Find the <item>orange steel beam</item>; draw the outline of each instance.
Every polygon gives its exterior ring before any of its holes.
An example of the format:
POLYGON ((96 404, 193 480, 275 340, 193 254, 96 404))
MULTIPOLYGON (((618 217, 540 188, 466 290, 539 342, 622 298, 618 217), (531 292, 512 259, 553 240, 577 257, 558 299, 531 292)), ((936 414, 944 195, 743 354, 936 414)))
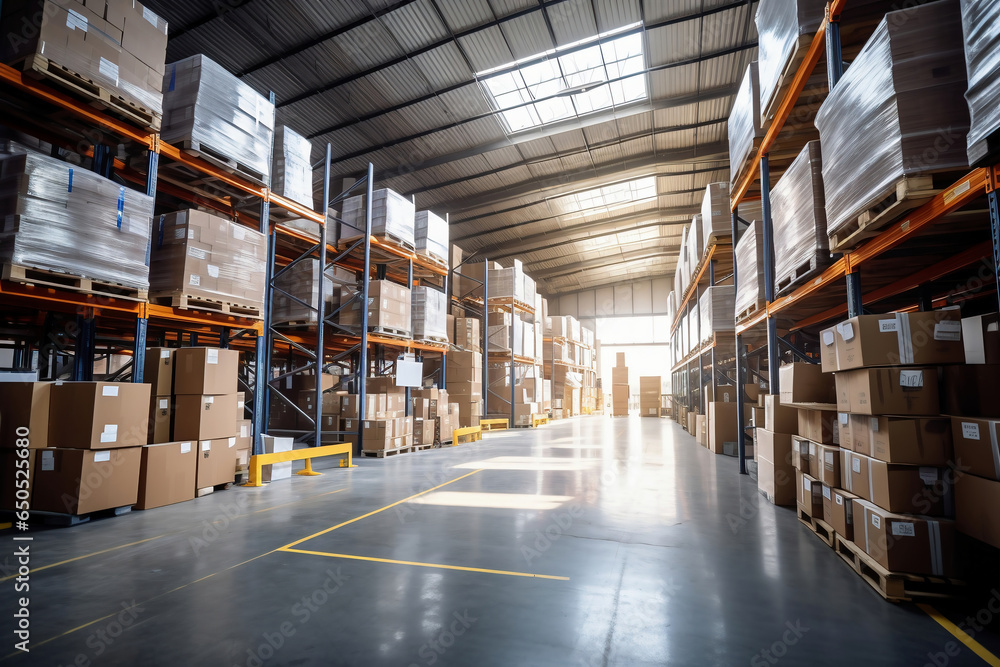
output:
POLYGON ((269 192, 269 202, 300 216, 300 217, 322 224, 324 220, 324 216, 321 212, 317 212, 299 203, 282 196, 269 192))
POLYGON ((247 181, 232 174, 199 157, 195 156, 164 142, 159 142, 159 153, 163 156, 186 165, 202 173, 215 178, 233 187, 264 199, 269 195, 266 187, 247 181))
POLYGON ((717 245, 710 248, 702 264, 700 269, 692 281, 684 297, 678 306, 674 321, 671 327, 671 335, 673 334, 682 318, 683 312, 690 300, 693 293, 703 277, 714 255, 717 245))
POLYGON ((199 325, 209 327, 254 328, 260 330, 261 325, 258 320, 238 317, 221 313, 217 314, 204 311, 187 310, 150 303, 148 307, 148 319, 199 325))
POLYGON ((83 308, 139 315, 143 306, 141 302, 65 290, 44 286, 26 285, 8 281, 0 281, 0 301, 26 307, 38 307, 43 303, 60 312, 72 312, 83 308))

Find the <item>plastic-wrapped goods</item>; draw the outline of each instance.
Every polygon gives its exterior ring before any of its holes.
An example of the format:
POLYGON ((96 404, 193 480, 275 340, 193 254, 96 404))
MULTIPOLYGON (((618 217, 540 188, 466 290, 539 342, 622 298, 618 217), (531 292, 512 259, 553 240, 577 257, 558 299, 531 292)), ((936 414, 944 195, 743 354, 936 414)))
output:
POLYGON ((278 125, 275 131, 274 140, 271 189, 275 193, 299 203, 310 209, 314 207, 313 198, 312 171, 311 155, 312 145, 310 141, 285 125, 278 125))
POLYGON ((679 278, 676 282, 675 289, 679 287, 677 291, 679 295, 683 296, 686 292, 690 280, 690 270, 688 252, 688 238, 690 225, 685 225, 682 230, 682 234, 678 259, 676 274, 679 278))
POLYGON ((970 113, 963 97, 967 85, 958 4, 952 0, 945 0, 887 14, 865 46, 819 109, 815 122, 820 134, 823 156, 823 175, 831 249, 837 249, 833 236, 842 230, 849 234, 857 223, 858 214, 874 206, 895 191, 896 183, 904 176, 967 167, 966 137, 970 113))
POLYGON ((730 332, 735 330, 734 310, 735 306, 735 287, 731 285, 716 285, 707 288, 700 298, 698 308, 700 319, 700 332, 702 341, 708 341, 715 333, 730 332))
POLYGON ((738 216, 749 224, 755 221, 762 221, 762 208, 761 199, 744 201, 739 204, 737 210, 738 216))
POLYGON ((499 298, 513 299, 524 302, 526 295, 524 291, 525 285, 524 275, 519 262, 516 262, 515 266, 508 268, 490 269, 488 273, 488 287, 490 299, 499 298))
MULTIPOLYGON (((94 3, 70 0, 29 0, 22 2, 4 2, 0 8, 0 23, 12 39, 4 39, 0 48, 0 55, 5 63, 14 64, 29 59, 33 60, 33 68, 43 73, 52 72, 57 80, 65 78, 64 68, 110 93, 110 106, 127 112, 136 111, 138 117, 148 120, 162 115, 162 87, 167 38, 167 22, 138 2, 116 2, 108 5, 106 15, 104 3, 98 3, 99 11, 95 9, 94 3)), ((76 78, 69 75, 68 80, 75 82, 76 78)))
POLYGON ((755 61, 750 63, 745 73, 735 98, 728 122, 731 184, 735 184, 745 171, 746 162, 752 157, 755 140, 763 136, 760 119, 758 63, 755 61))
POLYGON ((828 263, 829 257, 825 202, 822 175, 822 161, 819 141, 810 141, 804 148, 778 181, 770 193, 775 252, 775 285, 777 290, 791 285, 808 271, 828 263))
POLYGON ((702 248, 706 249, 718 239, 731 238, 732 232, 732 223, 729 194, 729 184, 725 182, 708 184, 702 203, 701 216, 702 231, 703 235, 702 248))
POLYGON ((167 65, 164 77, 164 120, 161 138, 170 144, 183 144, 208 156, 237 163, 242 172, 265 183, 269 182, 271 154, 275 114, 274 105, 252 88, 206 56, 199 54, 167 65))
POLYGON ((529 304, 534 304, 536 293, 536 282, 529 276, 524 274, 524 301, 529 304))
POLYGON ((118 184, 95 173, 38 153, 31 151, 0 158, 0 262, 62 273, 143 289, 149 286, 149 266, 150 228, 153 210, 153 198, 118 184))
POLYGON ((993 0, 961 0, 961 4, 968 83, 968 88, 965 94, 971 117, 971 125, 968 136, 968 155, 970 164, 977 164, 1000 147, 1000 137, 995 135, 1000 127, 1000 4, 993 0))
MULTIPOLYGON (((398 241, 413 247, 415 238, 415 205, 413 201, 389 189, 373 190, 371 234, 392 237, 398 241)), ((366 208, 365 195, 357 195, 344 200, 341 218, 346 225, 341 233, 341 238, 350 239, 363 234, 365 229, 366 208)))
MULTIPOLYGON (((387 280, 374 280, 369 283, 368 296, 368 326, 377 332, 401 335, 408 335, 411 331, 411 300, 410 289, 387 280)), ((344 327, 360 332, 361 318, 361 307, 360 300, 354 298, 358 291, 355 287, 341 286, 340 302, 343 306, 339 314, 339 323, 344 327)))
MULTIPOLYGON (((763 114, 771 107, 780 84, 782 75, 788 68, 789 63, 798 50, 807 48, 823 20, 825 15, 826 0, 761 0, 758 5, 755 19, 758 35, 758 56, 760 109, 763 114)), ((766 119, 761 118, 761 125, 766 125, 766 119)))
POLYGON ((764 304, 765 295, 764 280, 763 250, 764 240, 762 230, 763 224, 759 221, 755 221, 745 230, 736 245, 735 252, 737 265, 736 269, 737 279, 735 303, 735 313, 737 321, 746 313, 754 311, 764 304))
POLYGON ((447 341, 447 299, 444 293, 430 286, 414 286, 411 291, 411 308, 413 339, 418 340, 429 340, 438 339, 442 341, 447 341))
POLYGON ((534 333, 535 329, 535 325, 528 323, 523 323, 523 356, 531 358, 536 358, 535 337, 534 333))
POLYGON ((702 226, 702 218, 701 214, 695 214, 692 219, 687 236, 687 256, 688 258, 687 271, 690 278, 689 283, 693 280, 695 271, 703 258, 704 252, 702 226))
POLYGON ((692 297, 688 321, 689 333, 690 349, 693 350, 699 346, 702 340, 702 336, 700 327, 701 322, 699 305, 696 300, 692 297))
POLYGON ((308 258, 297 263, 275 278, 276 289, 273 294, 273 323, 295 323, 314 324, 318 323, 318 312, 313 308, 318 308, 321 289, 323 294, 325 314, 328 319, 340 305, 341 286, 354 284, 356 280, 354 273, 337 267, 327 267, 325 279, 321 279, 320 262, 314 258, 308 258), (305 306, 300 301, 309 304, 312 308, 305 306))
POLYGON ((449 227, 446 220, 429 211, 418 211, 415 215, 415 248, 418 254, 426 255, 446 263, 448 259, 449 227))
POLYGON ((233 304, 263 308, 267 252, 266 235, 221 217, 197 210, 187 210, 163 215, 155 221, 150 259, 150 290, 152 296, 173 296, 182 295, 233 304))

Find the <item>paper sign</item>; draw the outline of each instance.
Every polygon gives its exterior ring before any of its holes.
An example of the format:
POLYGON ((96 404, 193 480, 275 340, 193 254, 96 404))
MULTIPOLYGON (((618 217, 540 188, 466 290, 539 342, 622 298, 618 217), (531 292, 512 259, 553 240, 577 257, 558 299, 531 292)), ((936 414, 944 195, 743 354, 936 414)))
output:
POLYGON ((219 352, 217 349, 208 349, 206 353, 206 363, 213 365, 218 364, 218 360, 219 352))
POLYGON ((41 471, 50 471, 54 470, 54 452, 50 451, 42 451, 42 458, 41 471))
POLYGON ((161 350, 160 357, 162 359, 169 359, 171 355, 169 350, 161 350))
POLYGON ((104 451, 95 453, 94 458, 94 462, 106 462, 110 461, 111 455, 111 451, 104 451))
POLYGON ((117 397, 119 394, 119 387, 114 385, 110 386, 106 386, 102 387, 102 396, 111 397, 117 397))
POLYGON ((885 333, 895 333, 898 331, 897 326, 897 321, 894 319, 879 319, 879 328, 880 332, 885 333))
POLYGON ((913 523, 907 522, 893 522, 891 531, 894 536, 904 536, 915 537, 915 528, 913 523))
POLYGON ((900 372, 900 386, 908 388, 919 388, 923 387, 923 371, 919 370, 904 370, 900 372))
POLYGON ((872 524, 876 529, 880 529, 881 527, 881 518, 877 514, 873 514, 872 517, 872 524))
POLYGON ((182 454, 190 453, 191 449, 191 443, 189 442, 185 442, 180 444, 180 450, 182 454))
POLYGON ((961 424, 963 438, 969 440, 979 440, 980 436, 979 425, 975 423, 963 422, 961 424))

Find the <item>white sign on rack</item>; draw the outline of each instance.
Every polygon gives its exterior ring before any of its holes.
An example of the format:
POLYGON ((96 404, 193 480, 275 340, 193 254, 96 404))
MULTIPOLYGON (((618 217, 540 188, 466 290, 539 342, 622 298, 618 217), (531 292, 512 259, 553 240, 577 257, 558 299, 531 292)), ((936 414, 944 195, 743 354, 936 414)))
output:
POLYGON ((409 387, 414 387, 418 388, 422 386, 423 376, 423 363, 415 360, 415 355, 407 353, 398 358, 396 364, 396 386, 409 387))

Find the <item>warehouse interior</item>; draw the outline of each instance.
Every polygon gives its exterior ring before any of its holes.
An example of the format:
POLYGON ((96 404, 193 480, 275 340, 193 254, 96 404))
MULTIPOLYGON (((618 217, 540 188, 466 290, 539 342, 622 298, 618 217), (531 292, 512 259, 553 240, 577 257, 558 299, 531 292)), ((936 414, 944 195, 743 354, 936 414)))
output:
POLYGON ((0 3, 0 534, 5 637, 0 662, 13 664, 496 665, 1000 665, 1000 396, 1000 5, 993 0, 256 0, 21 0, 0 3))

